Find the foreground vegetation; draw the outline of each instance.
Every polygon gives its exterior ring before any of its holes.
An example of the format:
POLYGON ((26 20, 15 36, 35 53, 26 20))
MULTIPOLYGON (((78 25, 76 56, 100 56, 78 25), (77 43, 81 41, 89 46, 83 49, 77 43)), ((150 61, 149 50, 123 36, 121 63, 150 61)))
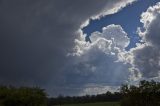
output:
POLYGON ((12 87, 1 86, 0 89, 0 106, 47 106, 47 99, 46 94, 43 89, 37 88, 38 87, 33 88, 23 87, 18 88, 12 87))
POLYGON ((141 81, 138 86, 130 85, 132 86, 124 85, 121 87, 121 92, 123 96, 123 97, 121 101, 121 106, 160 106, 160 83, 158 82, 156 82, 152 80, 153 81, 148 82, 150 81, 141 81))
POLYGON ((22 87, 0 86, 0 106, 160 106, 160 84, 159 82, 151 81, 141 81, 138 86, 130 85, 122 85, 120 91, 121 92, 113 92, 115 93, 108 92, 104 94, 94 95, 89 95, 77 97, 71 97, 67 96, 67 97, 60 96, 56 98, 47 98, 47 94, 43 91, 45 90, 35 87, 36 88, 22 87))

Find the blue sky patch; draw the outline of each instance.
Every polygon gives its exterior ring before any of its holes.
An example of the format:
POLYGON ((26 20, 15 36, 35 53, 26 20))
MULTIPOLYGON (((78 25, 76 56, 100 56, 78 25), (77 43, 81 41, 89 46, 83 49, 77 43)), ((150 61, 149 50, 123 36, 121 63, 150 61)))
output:
POLYGON ((89 41, 90 41, 89 37, 91 34, 92 33, 96 31, 102 32, 102 28, 108 25, 113 24, 121 25, 124 30, 128 35, 128 36, 130 39, 130 43, 126 49, 127 50, 136 46, 136 43, 140 42, 140 37, 137 35, 136 30, 137 32, 137 27, 142 27, 142 23, 140 21, 140 17, 143 11, 144 13, 150 5, 151 6, 152 6, 156 4, 159 0, 138 0, 138 1, 134 3, 131 5, 129 5, 124 8, 117 13, 100 18, 102 19, 90 20, 90 21, 89 25, 88 25, 82 29, 84 33, 88 34, 87 35, 86 40, 89 41))

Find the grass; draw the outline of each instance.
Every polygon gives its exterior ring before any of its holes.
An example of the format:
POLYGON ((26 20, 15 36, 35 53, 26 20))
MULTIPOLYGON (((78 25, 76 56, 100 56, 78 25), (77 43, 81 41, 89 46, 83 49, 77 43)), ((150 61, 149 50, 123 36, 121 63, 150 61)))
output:
POLYGON ((61 105, 62 106, 120 106, 119 102, 103 102, 99 103, 92 103, 78 104, 73 104, 61 105))

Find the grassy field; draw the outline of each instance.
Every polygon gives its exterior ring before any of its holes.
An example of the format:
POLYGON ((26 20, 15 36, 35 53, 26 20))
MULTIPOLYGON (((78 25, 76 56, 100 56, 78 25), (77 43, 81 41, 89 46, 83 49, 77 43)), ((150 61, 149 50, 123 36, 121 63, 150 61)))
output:
POLYGON ((101 103, 93 103, 79 104, 75 104, 61 105, 62 106, 120 106, 119 103, 120 102, 103 102, 101 103))

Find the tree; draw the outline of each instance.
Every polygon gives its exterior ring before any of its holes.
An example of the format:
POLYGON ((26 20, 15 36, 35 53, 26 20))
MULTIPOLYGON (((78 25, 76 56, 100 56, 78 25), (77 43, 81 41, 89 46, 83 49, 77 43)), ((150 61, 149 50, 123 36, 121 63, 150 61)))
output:
POLYGON ((142 82, 141 80, 138 86, 132 86, 134 85, 129 86, 127 85, 123 85, 121 88, 121 93, 123 94, 123 98, 121 102, 121 106, 160 106, 160 83, 156 82, 152 80, 153 81, 147 81, 143 80, 142 82))
POLYGON ((17 88, 13 87, 9 87, 1 86, 0 89, 0 106, 47 106, 47 99, 46 94, 43 89, 41 89, 37 87, 34 88, 24 87, 17 88))

